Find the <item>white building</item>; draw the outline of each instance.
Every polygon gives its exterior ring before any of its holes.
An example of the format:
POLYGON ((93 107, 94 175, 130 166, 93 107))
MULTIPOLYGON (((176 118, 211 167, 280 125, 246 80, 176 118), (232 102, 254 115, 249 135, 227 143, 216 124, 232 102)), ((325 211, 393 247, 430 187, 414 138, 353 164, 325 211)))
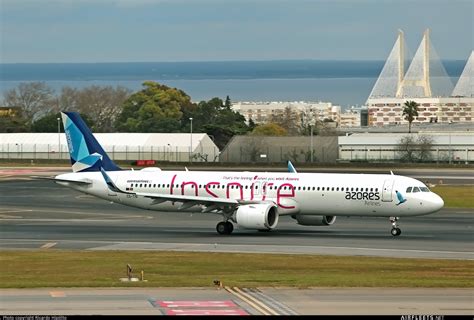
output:
POLYGON ((429 30, 427 29, 417 50, 414 57, 409 64, 406 60, 404 34, 400 30, 396 41, 374 86, 366 103, 369 115, 368 126, 382 126, 394 124, 406 124, 403 114, 403 106, 406 101, 411 100, 419 104, 418 112, 419 116, 415 118, 415 123, 444 123, 461 122, 470 123, 474 122, 473 114, 474 108, 474 52, 472 52, 454 89, 442 63, 430 41, 429 30))
MULTIPOLYGON (((112 160, 136 160, 179 161, 189 161, 191 156, 193 161, 217 161, 219 154, 218 148, 206 133, 192 133, 192 142, 190 133, 98 133, 93 134, 112 160)), ((69 159, 69 153, 64 133, 10 133, 0 133, 0 159, 69 159)))
POLYGON ((342 128, 347 128, 360 127, 361 125, 361 108, 359 108, 351 107, 351 108, 342 113, 340 113, 340 120, 339 127, 342 128))
POLYGON ((398 149, 399 141, 410 134, 416 141, 421 136, 430 137, 433 141, 430 153, 432 161, 439 162, 449 162, 474 163, 474 132, 469 131, 459 132, 435 132, 425 131, 411 134, 405 133, 356 133, 349 135, 338 137, 339 153, 339 161, 390 161, 397 160, 401 157, 398 149))
POLYGON ((402 117, 404 103, 408 100, 416 101, 419 105, 418 110, 418 115, 412 123, 432 123, 474 122, 473 114, 474 110, 474 98, 447 97, 429 98, 388 98, 373 98, 368 100, 369 126, 383 126, 393 124, 405 124, 409 123, 402 117))
POLYGON ((241 113, 245 117, 247 122, 251 119, 257 124, 267 123, 267 122, 271 121, 272 116, 276 116, 283 113, 287 107, 296 112, 299 117, 303 115, 310 116, 314 116, 316 120, 322 120, 329 119, 339 124, 339 120, 341 111, 341 107, 333 104, 330 102, 308 102, 304 101, 284 102, 278 102, 275 101, 271 102, 234 102, 232 107, 234 111, 241 113))

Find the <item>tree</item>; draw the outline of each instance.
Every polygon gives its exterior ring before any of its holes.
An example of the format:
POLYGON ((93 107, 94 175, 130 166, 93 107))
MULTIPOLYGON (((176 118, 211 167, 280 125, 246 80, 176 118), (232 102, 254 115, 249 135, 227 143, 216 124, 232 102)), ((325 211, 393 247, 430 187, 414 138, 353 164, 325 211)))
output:
POLYGON ((286 130, 289 135, 299 135, 299 120, 298 115, 289 105, 281 112, 279 112, 271 116, 270 121, 278 125, 286 130))
POLYGON ((419 104, 414 101, 406 101, 404 104, 404 106, 402 116, 405 116, 405 121, 406 119, 409 123, 409 133, 411 133, 411 125, 413 121, 418 115, 418 108, 419 104))
POLYGON ((115 88, 111 86, 89 86, 80 90, 68 87, 63 87, 59 99, 59 103, 61 110, 76 111, 80 113, 89 115, 94 121, 94 125, 91 129, 95 132, 111 132, 115 131, 115 122, 122 109, 122 105, 130 95, 130 90, 126 88, 118 86, 115 88))
POLYGON ((182 124, 181 120, 183 114, 182 109, 189 109, 192 104, 189 96, 181 90, 175 88, 171 88, 152 81, 143 82, 144 89, 131 95, 123 104, 123 108, 117 118, 116 123, 117 129, 121 131, 136 132, 180 132, 182 128, 182 124))
MULTIPOLYGON (((60 124, 60 131, 64 133, 64 129, 60 113, 50 112, 41 118, 32 123, 31 128, 31 132, 49 132, 49 133, 58 131, 58 118, 60 118, 59 122, 60 124)), ((81 113, 80 115, 84 121, 90 128, 94 126, 94 122, 91 117, 87 114, 81 113)))
POLYGON ((11 117, 0 117, 0 133, 11 133, 24 132, 28 132, 28 127, 25 122, 25 120, 21 117, 17 116, 13 116, 11 117))
POLYGON ((257 126, 251 117, 250 117, 248 122, 248 126, 250 132, 251 131, 257 126))
POLYGON ((232 103, 229 96, 227 95, 226 99, 224 104, 225 108, 230 109, 232 107, 232 103))
POLYGON ((19 107, 27 125, 29 125, 37 119, 51 110, 58 107, 57 102, 54 96, 54 91, 43 82, 31 82, 29 83, 20 83, 17 88, 10 89, 4 93, 4 105, 8 107, 19 107))
POLYGON ((410 136, 406 136, 402 137, 398 143, 397 147, 399 155, 400 160, 403 162, 414 162, 416 159, 415 155, 416 149, 416 145, 415 140, 413 136, 409 135, 410 136))
POLYGON ((426 162, 432 160, 432 149, 434 140, 432 136, 422 135, 420 136, 419 136, 417 140, 418 148, 417 156, 419 161, 422 162, 426 162))
POLYGON ((311 130, 313 135, 317 135, 319 134, 319 130, 321 127, 321 122, 318 118, 314 113, 314 112, 308 109, 301 111, 300 117, 299 132, 301 135, 305 135, 307 136, 311 135, 311 130))
POLYGON ((400 160, 404 162, 424 162, 432 160, 432 153, 433 139, 431 136, 421 135, 416 139, 411 134, 406 136, 402 137, 398 143, 397 147, 400 160))
POLYGON ((215 144, 222 150, 231 138, 235 135, 243 135, 250 131, 249 127, 245 121, 245 117, 239 113, 231 109, 231 104, 230 99, 228 95, 225 103, 219 98, 215 97, 208 101, 201 101, 195 108, 191 108, 186 111, 182 111, 187 114, 182 120, 184 132, 189 132, 189 117, 193 117, 193 132, 205 132, 213 139, 215 144))
POLYGON ((268 124, 259 125, 255 127, 251 133, 251 135, 258 136, 286 136, 287 134, 287 130, 279 125, 275 123, 266 123, 268 124))

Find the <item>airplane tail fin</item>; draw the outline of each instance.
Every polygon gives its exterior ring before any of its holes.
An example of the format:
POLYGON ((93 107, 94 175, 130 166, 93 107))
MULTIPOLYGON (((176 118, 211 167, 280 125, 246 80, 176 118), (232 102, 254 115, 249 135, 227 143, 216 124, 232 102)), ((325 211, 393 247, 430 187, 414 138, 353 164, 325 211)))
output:
POLYGON ((81 172, 100 171, 101 167, 108 171, 116 171, 121 170, 108 156, 95 138, 90 130, 77 112, 61 112, 62 119, 64 127, 71 160, 72 168, 74 172, 81 172))

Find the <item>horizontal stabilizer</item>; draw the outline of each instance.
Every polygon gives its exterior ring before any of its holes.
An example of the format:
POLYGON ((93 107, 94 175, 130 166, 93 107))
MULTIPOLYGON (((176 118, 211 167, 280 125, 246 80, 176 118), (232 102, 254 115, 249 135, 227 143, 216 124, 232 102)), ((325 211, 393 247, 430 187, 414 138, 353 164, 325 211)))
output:
POLYGON ((56 182, 66 182, 78 184, 83 185, 92 184, 92 181, 88 180, 77 180, 67 179, 63 179, 52 177, 34 176, 29 176, 34 179, 55 181, 56 182))

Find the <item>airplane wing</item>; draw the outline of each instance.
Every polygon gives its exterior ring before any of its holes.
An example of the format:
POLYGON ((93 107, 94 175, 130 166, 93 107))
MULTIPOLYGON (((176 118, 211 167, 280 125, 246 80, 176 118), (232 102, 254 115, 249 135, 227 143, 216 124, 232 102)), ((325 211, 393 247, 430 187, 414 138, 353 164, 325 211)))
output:
POLYGON ((243 200, 231 199, 208 197, 197 196, 183 195, 178 195, 160 194, 152 193, 130 192, 125 192, 127 193, 148 198, 153 199, 153 204, 159 204, 166 201, 177 202, 182 202, 182 205, 177 210, 183 210, 197 205, 201 205, 205 206, 202 212, 209 212, 215 210, 223 209, 225 207, 236 207, 242 205, 254 204, 267 203, 274 203, 270 200, 265 201, 251 200, 243 200))
POLYGON ((210 212, 214 210, 221 210, 225 207, 235 207, 240 205, 264 203, 274 203, 270 200, 265 201, 249 200, 241 200, 220 198, 196 196, 184 195, 176 195, 138 192, 124 191, 117 187, 110 178, 105 171, 101 167, 101 172, 109 189, 115 192, 139 196, 153 199, 152 205, 163 203, 167 201, 176 202, 180 202, 183 204, 177 210, 181 210, 187 209, 197 205, 202 205, 206 207, 201 212, 210 212))
POLYGON ((65 179, 61 179, 53 177, 34 176, 30 176, 30 178, 35 179, 49 180, 57 182, 66 182, 73 183, 81 185, 85 185, 90 184, 93 182, 89 180, 81 180, 65 179))

